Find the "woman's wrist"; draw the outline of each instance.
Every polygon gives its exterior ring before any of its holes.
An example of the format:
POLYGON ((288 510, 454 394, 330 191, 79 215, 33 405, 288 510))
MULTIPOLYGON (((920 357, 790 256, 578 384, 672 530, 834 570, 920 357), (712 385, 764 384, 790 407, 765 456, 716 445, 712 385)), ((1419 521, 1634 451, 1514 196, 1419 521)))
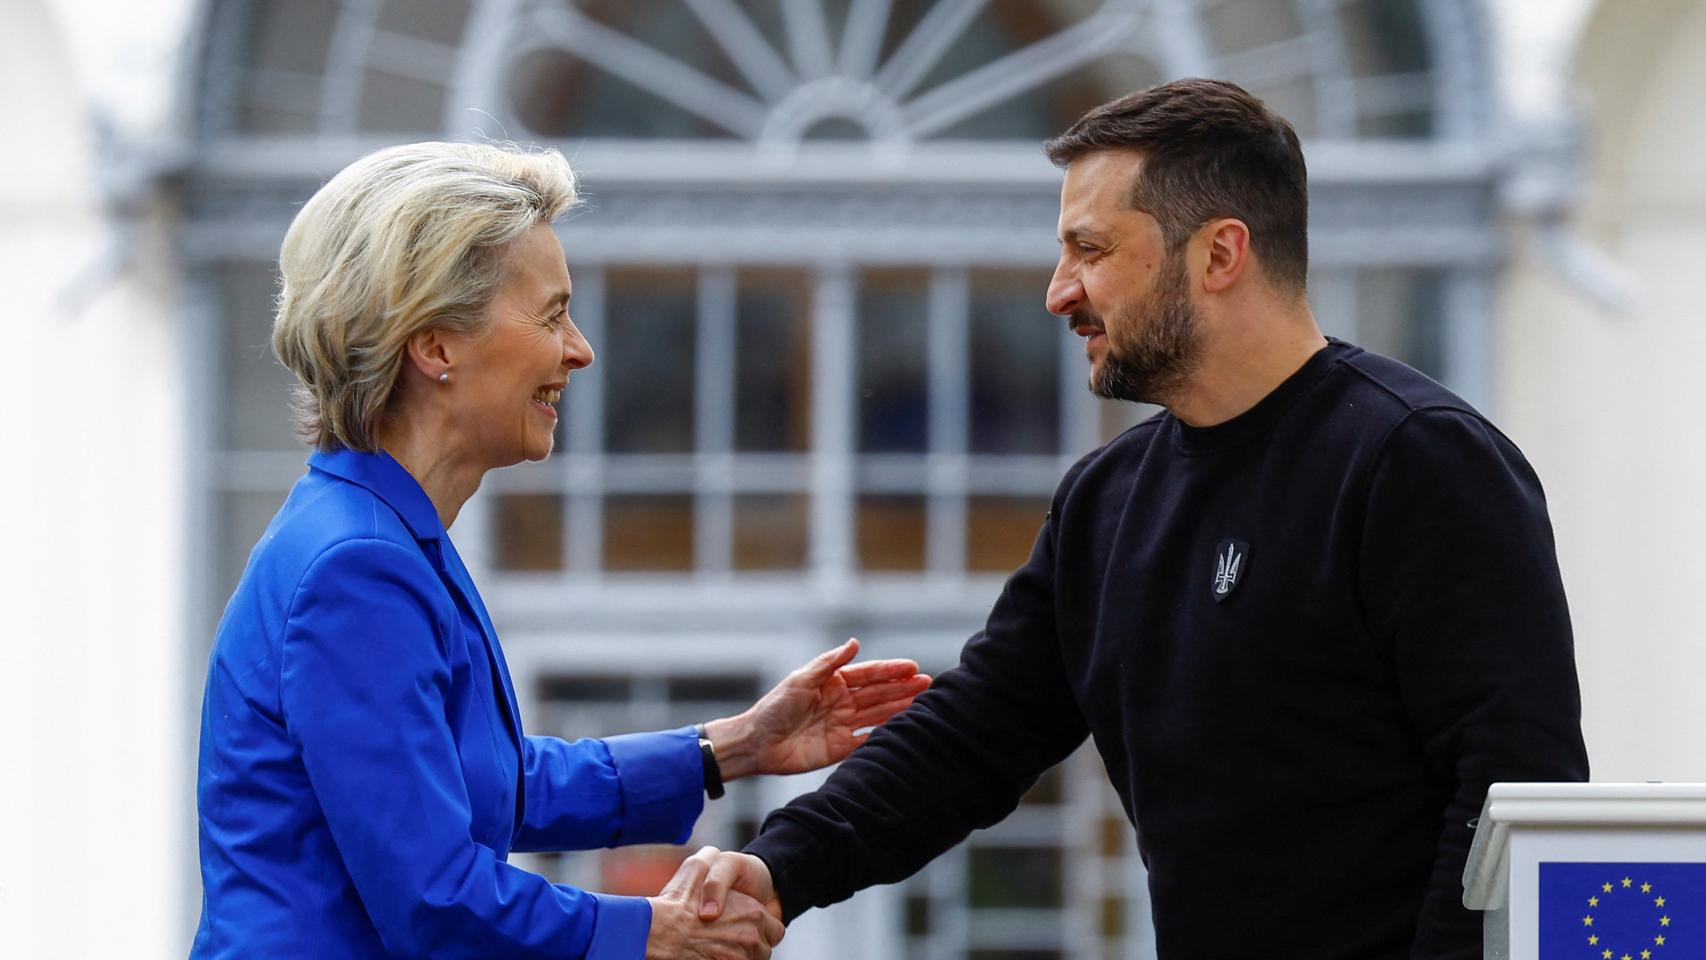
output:
POLYGON ((758 772, 756 768, 756 745, 753 741, 751 726, 742 715, 710 721, 704 724, 705 736, 712 744, 723 781, 727 782, 753 775, 758 772))

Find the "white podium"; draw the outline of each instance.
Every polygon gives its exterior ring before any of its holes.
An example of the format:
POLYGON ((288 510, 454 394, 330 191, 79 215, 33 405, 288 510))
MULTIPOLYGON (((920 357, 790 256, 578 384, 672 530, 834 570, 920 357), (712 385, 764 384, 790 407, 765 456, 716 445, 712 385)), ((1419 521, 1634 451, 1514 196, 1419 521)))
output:
POLYGON ((1479 820, 1464 874, 1464 904, 1486 913, 1486 960, 1678 960, 1706 956, 1706 783, 1500 783, 1492 786, 1479 820))

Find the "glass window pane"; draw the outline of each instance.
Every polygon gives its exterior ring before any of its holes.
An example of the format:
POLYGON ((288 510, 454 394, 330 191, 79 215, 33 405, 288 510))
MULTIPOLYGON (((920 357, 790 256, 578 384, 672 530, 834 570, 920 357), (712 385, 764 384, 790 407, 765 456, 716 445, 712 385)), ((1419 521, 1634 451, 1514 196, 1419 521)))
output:
POLYGON ((968 570, 984 572, 1011 572, 1026 561, 1049 508, 1049 499, 1041 497, 1014 497, 974 496, 967 499, 967 554, 966 563, 968 570))
POLYGON ((340 3, 336 0, 262 0, 256 4, 250 28, 254 50, 245 60, 260 69, 312 75, 324 72, 334 32, 340 21, 340 3))
POLYGON ((471 0, 385 0, 378 19, 378 28, 403 35, 414 36, 451 46, 459 45, 470 10, 471 0))
POLYGON ((695 297, 693 272, 683 269, 661 270, 610 270, 606 279, 605 344, 594 344, 604 375, 608 451, 619 453, 675 453, 692 451, 694 438, 694 401, 695 297))
MULTIPOLYGON (((1212 47, 1221 56, 1248 54, 1281 44, 1297 41, 1304 33, 1304 27, 1293 4, 1276 3, 1271 0, 1222 0, 1214 4, 1202 6, 1201 16, 1212 47)), ((1219 70, 1213 74, 1245 85, 1288 120, 1303 138, 1321 133, 1317 119, 1314 78, 1306 73, 1277 81, 1239 74, 1249 71, 1219 70)))
MULTIPOLYGON (((1019 49, 1045 39, 1071 23, 1071 15, 1064 16, 1033 0, 987 0, 980 15, 964 28, 919 85, 919 93, 925 93, 1019 49)), ((941 130, 936 135, 946 139, 978 139, 1017 138, 1041 140, 1056 134, 1066 126, 1051 112, 1047 87, 1032 87, 941 130)), ((1092 103, 1077 108, 1079 113, 1088 108, 1092 103)))
POLYGON ((740 451, 806 451, 810 445, 812 364, 809 275, 798 271, 749 270, 740 272, 737 279, 736 323, 736 449, 740 451))
POLYGON ((867 271, 861 278, 859 300, 858 368, 860 452, 924 452, 928 444, 928 276, 922 271, 883 271, 867 271))
POLYGON ((226 386, 223 416, 224 446, 237 450, 286 450, 300 447, 291 426, 290 395, 297 378, 278 362, 270 347, 277 277, 270 263, 231 263, 220 268, 219 281, 224 313, 223 374, 226 386))
POLYGON ((1340 7, 1339 22, 1352 74, 1361 80, 1358 90, 1359 123, 1357 133, 1365 137, 1427 137, 1433 133, 1435 106, 1434 85, 1429 76, 1433 60, 1421 11, 1415 0, 1350 0, 1340 7))
POLYGON ((1125 818, 1109 814, 1100 818, 1098 832, 1099 838, 1098 842, 1100 854, 1108 858, 1114 858, 1122 855, 1134 842, 1134 829, 1129 821, 1125 818))
MULTIPOLYGON (((727 138, 734 135, 722 126, 565 52, 550 49, 526 57, 514 75, 510 94, 516 113, 533 132, 551 136, 643 138, 727 138)), ((634 38, 647 47, 715 82, 742 92, 751 90, 689 6, 672 0, 583 0, 575 4, 578 11, 602 26, 634 38)))
POLYGON ((976 908, 1047 908, 1062 906, 1062 850, 1057 847, 997 847, 973 845, 969 848, 967 859, 969 906, 976 908))
POLYGON ((1061 804, 1064 800, 1064 772, 1062 767, 1058 765, 1045 771, 1025 794, 1021 797, 1021 804, 1029 806, 1049 806, 1061 804))
POLYGON ((973 453, 1048 454, 1059 452, 1059 354, 1064 321, 1049 314, 1042 304, 1049 277, 1045 274, 1013 271, 980 271, 971 277, 971 359, 970 446, 973 453))
POLYGON ((499 494, 493 504, 494 565, 497 569, 509 571, 558 571, 564 567, 564 518, 565 498, 558 493, 499 494))
POLYGON ((921 496, 891 495, 862 495, 857 500, 857 545, 860 567, 868 571, 921 571, 925 568, 927 512, 926 499, 921 496))
POLYGON ((604 533, 604 568, 613 571, 686 571, 692 569, 694 562, 694 531, 692 498, 686 495, 609 496, 605 502, 604 533))
POLYGON ((1356 342, 1365 348, 1397 359, 1441 381, 1446 379, 1443 305, 1446 277, 1442 270, 1394 267, 1365 269, 1357 272, 1356 342))
POLYGON ((392 133, 436 133, 445 128, 444 105, 447 90, 445 86, 412 78, 401 77, 379 70, 367 70, 363 76, 359 110, 360 128, 365 131, 392 133))
POLYGON ((1100 903, 1100 933, 1105 938, 1119 938, 1126 934, 1126 904, 1124 898, 1114 897, 1104 897, 1100 903))
MULTIPOLYGON (((624 675, 590 674, 573 674, 569 675, 547 675, 540 678, 538 686, 541 702, 547 707, 557 701, 604 703, 621 703, 631 698, 632 679, 624 675)), ((589 731, 582 735, 597 735, 599 731, 589 731)))
POLYGON ((742 708, 754 701, 764 692, 757 680, 749 674, 712 674, 708 675, 673 675, 666 680, 666 695, 670 701, 700 704, 735 704, 742 708))
POLYGON ((1089 110, 1116 97, 1160 83, 1168 79, 1155 63, 1133 52, 1123 51, 1102 57, 1062 75, 1037 91, 1042 100, 1039 107, 1046 112, 1052 132, 1041 135, 1039 139, 1051 137, 1066 129, 1089 110))
POLYGON ((1302 34, 1304 28, 1292 3, 1276 3, 1271 0, 1219 0, 1200 7, 1200 16, 1216 51, 1222 55, 1245 52, 1294 39, 1302 34))
POLYGON ((734 497, 733 567, 738 570, 798 570, 806 566, 807 558, 810 499, 803 495, 743 495, 734 497))
POLYGON ((904 930, 910 936, 926 936, 930 931, 930 902, 927 897, 915 895, 905 897, 904 908, 904 930))

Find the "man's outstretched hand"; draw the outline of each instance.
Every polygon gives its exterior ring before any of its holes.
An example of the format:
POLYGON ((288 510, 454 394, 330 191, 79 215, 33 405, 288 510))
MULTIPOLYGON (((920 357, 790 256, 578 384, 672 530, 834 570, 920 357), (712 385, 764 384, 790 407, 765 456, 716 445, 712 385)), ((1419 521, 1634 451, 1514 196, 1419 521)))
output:
POLYGON ((711 864, 701 888, 699 912, 701 919, 708 921, 717 919, 722 913, 732 894, 737 897, 748 897, 763 905, 766 912, 780 922, 782 907, 774 887, 768 868, 762 860, 749 854, 731 851, 717 852, 711 859, 711 864))

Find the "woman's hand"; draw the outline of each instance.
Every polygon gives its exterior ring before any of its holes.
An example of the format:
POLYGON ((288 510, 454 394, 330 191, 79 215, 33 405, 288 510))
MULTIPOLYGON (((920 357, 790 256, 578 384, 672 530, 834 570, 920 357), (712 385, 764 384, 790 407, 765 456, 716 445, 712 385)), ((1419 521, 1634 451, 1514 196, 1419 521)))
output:
POLYGON ((653 913, 646 946, 645 960, 767 960, 784 935, 779 904, 770 907, 732 888, 718 894, 725 903, 713 919, 701 919, 701 895, 709 870, 720 854, 715 847, 705 847, 686 860, 658 897, 648 898, 653 913))
POLYGON ((712 741, 724 781, 757 774, 793 774, 817 769, 842 760, 865 738, 854 731, 878 725, 910 705, 913 699, 930 685, 930 677, 919 673, 916 662, 899 659, 850 664, 859 649, 858 640, 851 639, 839 647, 826 651, 790 674, 743 714, 706 723, 706 737, 712 741))

